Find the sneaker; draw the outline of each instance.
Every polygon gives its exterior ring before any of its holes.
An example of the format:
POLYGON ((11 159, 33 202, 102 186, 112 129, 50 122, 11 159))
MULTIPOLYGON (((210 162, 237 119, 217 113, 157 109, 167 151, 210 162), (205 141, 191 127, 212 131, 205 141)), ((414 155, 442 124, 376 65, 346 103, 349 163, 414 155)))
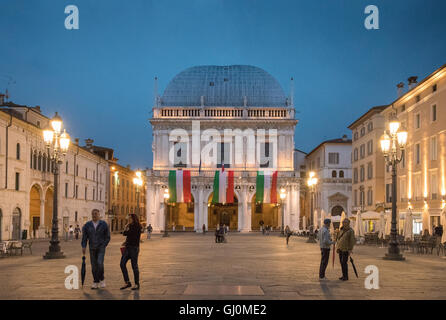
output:
POLYGON ((98 283, 96 282, 94 282, 91 287, 91 289, 97 289, 98 287, 98 283))
POLYGON ((325 280, 329 280, 325 277, 320 277, 319 280, 321 281, 325 280))
POLYGON ((101 288, 105 288, 106 287, 105 280, 101 280, 103 281, 100 281, 99 286, 101 288))
POLYGON ((127 282, 124 286, 119 289, 122 290, 123 290, 131 287, 131 283, 129 282, 127 282))

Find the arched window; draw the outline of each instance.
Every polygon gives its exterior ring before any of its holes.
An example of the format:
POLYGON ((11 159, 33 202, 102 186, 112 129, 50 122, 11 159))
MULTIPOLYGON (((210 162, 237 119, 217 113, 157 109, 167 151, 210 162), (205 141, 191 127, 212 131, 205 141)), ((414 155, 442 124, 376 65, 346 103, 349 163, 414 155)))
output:
POLYGON ((42 165, 43 172, 46 172, 47 170, 47 157, 45 153, 44 152, 43 159, 43 167, 42 165))
POLYGON ((41 152, 39 152, 38 159, 38 170, 41 171, 42 169, 42 157, 41 152))
POLYGON ((19 160, 20 160, 20 143, 17 143, 16 150, 16 159, 19 160))
POLYGON ((344 178, 344 172, 342 169, 339 173, 339 177, 342 178, 344 178))
POLYGON ((336 178, 337 177, 337 173, 336 170, 333 170, 332 173, 332 178, 336 178))
POLYGON ((37 168, 37 152, 35 151, 33 155, 33 169, 36 170, 37 168))

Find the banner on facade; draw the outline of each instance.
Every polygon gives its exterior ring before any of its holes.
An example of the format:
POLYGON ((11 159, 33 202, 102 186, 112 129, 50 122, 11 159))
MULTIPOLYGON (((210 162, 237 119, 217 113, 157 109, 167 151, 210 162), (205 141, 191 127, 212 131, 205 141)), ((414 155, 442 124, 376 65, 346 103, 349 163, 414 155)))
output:
POLYGON ((277 180, 278 172, 276 171, 272 172, 268 172, 258 171, 256 181, 256 203, 278 203, 277 198, 277 180))
POLYGON ((186 203, 191 202, 191 176, 190 171, 186 170, 170 170, 169 173, 169 179, 168 177, 169 185, 169 203, 186 203))
POLYGON ((234 171, 224 171, 224 166, 222 171, 216 171, 214 177, 214 181, 212 202, 213 204, 220 203, 233 203, 234 199, 234 171))

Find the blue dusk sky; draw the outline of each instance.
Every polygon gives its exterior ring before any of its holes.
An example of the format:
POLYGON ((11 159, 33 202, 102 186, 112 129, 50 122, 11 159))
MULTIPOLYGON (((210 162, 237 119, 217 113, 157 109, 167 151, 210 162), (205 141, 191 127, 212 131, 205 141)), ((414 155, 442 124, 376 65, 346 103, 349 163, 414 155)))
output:
POLYGON ((416 75, 422 79, 446 62, 445 18, 446 0, 318 0, 177 0, 106 0, 0 0, 0 93, 8 88, 13 102, 31 106, 40 105, 45 114, 50 116, 59 111, 72 138, 94 138, 95 144, 113 148, 121 164, 143 168, 152 166, 150 117, 154 99, 154 77, 159 76, 159 94, 163 92, 169 81, 178 73, 190 66, 246 64, 263 68, 278 80, 288 95, 291 76, 295 79, 295 104, 299 121, 295 136, 295 146, 308 153, 323 140, 349 135, 348 125, 373 106, 391 103, 396 97, 396 84, 402 81, 406 83, 409 76, 416 75), (79 8, 80 30, 66 30, 64 8, 71 3, 79 8), (367 30, 364 26, 366 6, 371 4, 379 8, 379 30, 367 30))

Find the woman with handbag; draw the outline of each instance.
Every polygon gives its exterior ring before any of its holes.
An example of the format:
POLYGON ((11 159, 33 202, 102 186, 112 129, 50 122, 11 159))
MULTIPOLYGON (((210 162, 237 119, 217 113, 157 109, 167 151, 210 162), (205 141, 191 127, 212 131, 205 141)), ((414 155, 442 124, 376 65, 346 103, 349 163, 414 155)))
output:
POLYGON ((134 214, 130 214, 129 218, 129 222, 126 226, 122 235, 126 236, 126 240, 124 243, 124 248, 121 248, 122 254, 120 265, 123 274, 125 285, 119 289, 123 290, 132 286, 130 281, 126 265, 129 259, 131 260, 132 270, 133 270, 135 286, 131 290, 139 290, 139 275, 138 262, 139 248, 141 233, 141 226, 138 217, 134 214))

